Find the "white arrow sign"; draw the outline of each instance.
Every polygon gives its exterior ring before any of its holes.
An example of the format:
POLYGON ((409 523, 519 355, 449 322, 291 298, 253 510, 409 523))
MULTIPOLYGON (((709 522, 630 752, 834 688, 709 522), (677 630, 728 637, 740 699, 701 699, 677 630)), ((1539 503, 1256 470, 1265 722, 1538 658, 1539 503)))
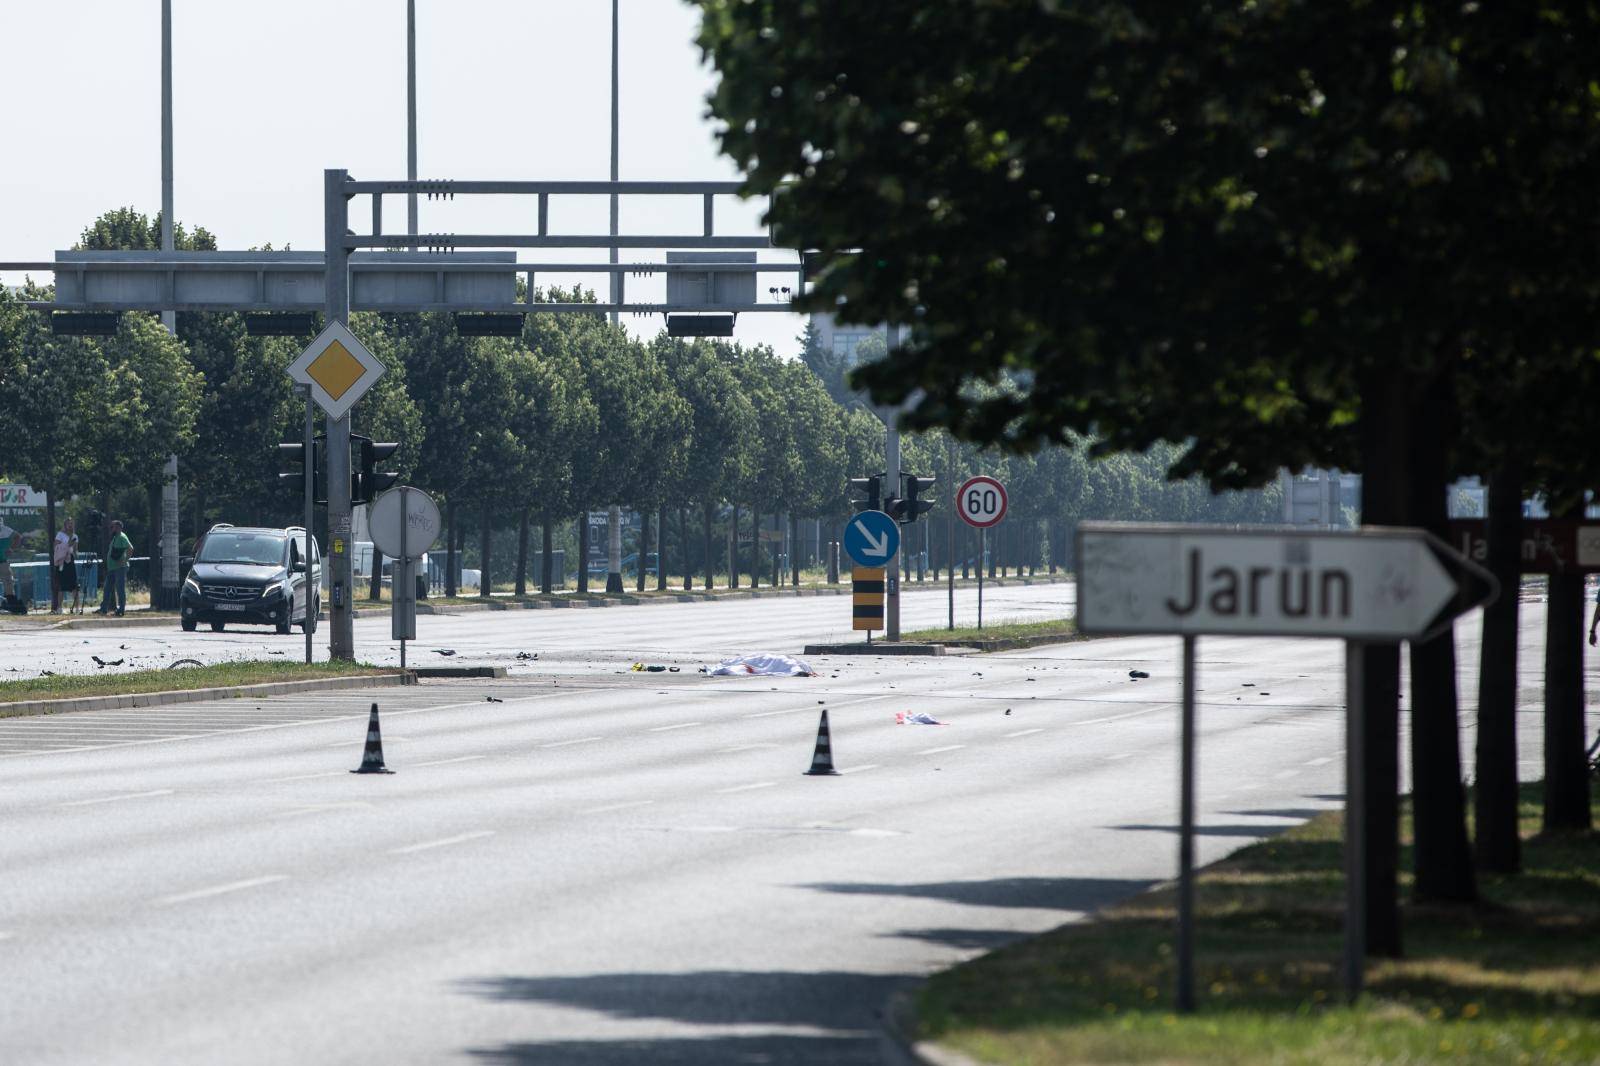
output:
POLYGON ((890 538, 888 534, 875 535, 864 522, 858 519, 853 523, 867 545, 866 554, 888 557, 890 550, 889 544, 890 538))
POLYGON ((1394 642, 1434 635, 1459 614, 1493 598, 1499 588, 1492 575, 1422 530, 1370 528, 1352 532, 1316 532, 1228 527, 1085 523, 1078 530, 1078 626, 1084 632, 1319 636, 1394 642))

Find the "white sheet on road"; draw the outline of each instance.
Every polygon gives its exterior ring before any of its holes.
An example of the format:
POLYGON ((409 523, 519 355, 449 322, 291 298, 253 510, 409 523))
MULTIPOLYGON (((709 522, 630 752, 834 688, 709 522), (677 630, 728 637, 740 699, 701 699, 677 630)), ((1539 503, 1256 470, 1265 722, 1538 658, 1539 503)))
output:
POLYGON ((815 672, 807 663, 786 655, 766 653, 726 658, 715 666, 707 669, 707 673, 713 676, 815 676, 815 672))

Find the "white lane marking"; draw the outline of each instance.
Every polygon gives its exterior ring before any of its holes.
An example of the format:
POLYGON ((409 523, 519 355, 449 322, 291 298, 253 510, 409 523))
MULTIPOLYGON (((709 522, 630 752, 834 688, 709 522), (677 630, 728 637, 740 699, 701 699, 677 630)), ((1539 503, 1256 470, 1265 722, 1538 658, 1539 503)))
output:
POLYGON ((1286 769, 1278 772, 1273 775, 1275 780, 1287 780, 1298 775, 1299 769, 1286 769))
POLYGON ((452 837, 391 849, 389 854, 407 854, 466 842, 494 835, 493 831, 483 830, 456 835, 452 837))
POLYGON ((1320 766, 1325 765, 1333 761, 1333 757, 1320 757, 1305 761, 1305 766, 1320 766))
POLYGON ((1003 738, 1017 738, 1042 732, 1043 728, 1032 728, 1005 734, 1003 738))
POLYGON ((776 782, 760 782, 714 790, 718 794, 724 794, 735 793, 766 788, 775 786, 776 782))
POLYGON ((596 814, 640 807, 653 804, 655 800, 641 800, 607 805, 581 810, 579 814, 596 814))
POLYGON ((366 802, 348 802, 343 803, 312 805, 289 810, 273 816, 285 818, 339 810, 374 809, 374 805, 366 802))
POLYGON ((0 941, 8 940, 15 936, 14 932, 0 931, 0 941))
POLYGON ((1170 704, 1163 704, 1155 707, 1151 707, 1138 711, 1125 714, 1065 723, 1072 725, 1082 725, 1105 724, 1124 720, 1152 713, 1170 706, 1170 704))
POLYGON ((331 771, 311 774, 306 774, 266 779, 261 783, 282 783, 333 777, 339 776, 348 771, 331 771))
POLYGON ((540 749, 550 749, 598 741, 606 738, 599 736, 591 736, 540 745, 540 749))
POLYGON ((67 802, 59 804, 60 807, 80 807, 133 799, 155 797, 174 794, 174 789, 163 789, 137 793, 112 795, 67 802))
POLYGON ((1132 757, 1134 753, 1128 752, 1108 754, 1102 758, 1106 761, 1116 761, 1132 757))
POLYGON ((184 893, 166 896, 153 901, 155 905, 166 906, 208 898, 286 880, 288 875, 268 875, 219 885, 184 893))
POLYGON ((928 749, 915 753, 921 755, 931 755, 956 750, 965 746, 964 744, 956 744, 928 749))
POLYGON ((881 764, 864 764, 855 766, 841 768, 837 771, 841 774, 847 774, 867 771, 872 769, 879 768, 881 764))
POLYGON ((705 723, 696 721, 650 728, 648 731, 655 732, 660 732, 700 726, 705 723))
POLYGON ((774 711, 747 714, 740 716, 746 719, 753 719, 779 715, 797 713, 808 708, 801 707, 774 711))
POLYGON ((481 759, 486 757, 480 754, 478 755, 468 755, 459 757, 444 759, 408 764, 413 768, 417 768, 434 766, 452 764, 481 759))
POLYGON ((777 744, 769 743, 753 743, 723 749, 719 749, 719 753, 735 753, 752 750, 774 748, 777 744))

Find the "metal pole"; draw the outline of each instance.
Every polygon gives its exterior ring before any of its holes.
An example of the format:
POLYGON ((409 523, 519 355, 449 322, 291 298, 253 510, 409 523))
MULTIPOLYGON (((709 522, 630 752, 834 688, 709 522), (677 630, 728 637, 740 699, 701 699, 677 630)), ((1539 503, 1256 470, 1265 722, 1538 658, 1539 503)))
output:
MULTIPOLYGON (((403 484, 400 488, 400 558, 394 563, 391 593, 391 603, 393 608, 409 611, 409 598, 414 596, 414 584, 411 576, 408 543, 409 511, 408 487, 403 484), (408 583, 402 587, 401 581, 408 583)), ((403 670, 406 666, 407 640, 403 634, 400 639, 400 665, 403 670)), ((406 618, 401 623, 406 624, 406 618)))
MULTIPOLYGON (((959 501, 951 498, 947 520, 947 547, 945 563, 947 571, 948 589, 948 629, 954 630, 955 607, 954 548, 956 513, 959 501)), ((953 437, 947 440, 946 457, 947 461, 946 468, 947 491, 954 493, 958 487, 955 482, 953 464, 953 437)))
MULTIPOLYGON (((162 200, 161 251, 171 253, 174 249, 174 185, 171 0, 163 0, 161 12, 161 132, 162 200)), ((155 607, 171 610, 177 607, 179 596, 178 551, 178 515, 179 511, 177 455, 168 455, 163 472, 161 500, 161 535, 158 549, 160 566, 159 577, 151 581, 155 607)), ((161 313, 161 321, 168 332, 175 335, 175 311, 168 310, 161 313)))
MULTIPOLYGON (((416 57, 415 0, 407 0, 408 142, 408 155, 407 176, 409 180, 416 181, 418 176, 417 153, 416 57)), ((417 192, 413 189, 408 195, 408 235, 417 235, 419 226, 417 192)))
POLYGON ((305 386, 305 408, 303 453, 304 473, 303 495, 305 540, 303 556, 307 570, 306 585, 306 623, 304 630, 306 664, 313 662, 313 641, 318 619, 318 600, 320 596, 320 580, 312 566, 311 540, 313 535, 315 458, 314 447, 314 405, 310 386, 305 386))
MULTIPOLYGON (((619 179, 619 48, 620 31, 619 0, 612 0, 611 73, 610 180, 616 183, 619 179)), ((615 238, 619 232, 619 197, 614 191, 610 197, 610 235, 615 238)), ((611 275, 611 291, 613 303, 619 303, 620 275, 614 271, 611 275)), ((609 251, 609 263, 618 263, 618 251, 614 243, 609 251)), ((614 325, 620 322, 620 312, 612 311, 611 320, 614 325)))
MULTIPOLYGON (((353 631, 352 558, 350 547, 352 520, 350 442, 350 417, 347 413, 342 419, 326 419, 329 558, 331 565, 330 658, 354 661, 353 631)), ((349 310, 349 251, 346 245, 348 201, 344 187, 349 173, 339 168, 325 170, 325 316, 329 322, 348 323, 349 310)))
MULTIPOLYGON (((884 496, 899 495, 901 482, 899 433, 898 429, 899 407, 889 410, 885 416, 886 432, 886 471, 883 489, 884 496)), ((900 553, 897 553, 886 562, 885 639, 892 642, 900 640, 900 553)), ((888 347, 892 349, 897 340, 898 328, 890 325, 886 330, 888 347)))
POLYGON ((980 631, 983 627, 984 566, 987 556, 987 527, 980 528, 980 556, 978 562, 978 597, 977 627, 980 631))
POLYGON ((1346 771, 1344 833, 1346 906, 1342 976, 1346 999, 1353 1004, 1363 989, 1366 926, 1366 819, 1364 750, 1366 729, 1364 698, 1365 644, 1350 640, 1346 645, 1347 714, 1346 719, 1346 771))
POLYGON ((1194 963, 1194 891, 1193 872, 1194 850, 1195 738, 1195 659, 1196 637, 1185 634, 1183 641, 1179 869, 1177 910, 1176 979, 1177 1010, 1186 1013, 1195 1010, 1194 963))

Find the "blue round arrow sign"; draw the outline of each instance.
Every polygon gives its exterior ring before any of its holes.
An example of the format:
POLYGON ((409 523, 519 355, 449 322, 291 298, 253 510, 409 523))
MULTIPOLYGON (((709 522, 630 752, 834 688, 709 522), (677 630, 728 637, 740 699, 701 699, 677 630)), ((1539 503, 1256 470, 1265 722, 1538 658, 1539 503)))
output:
POLYGON ((891 516, 882 511, 868 510, 857 514, 848 520, 844 531, 843 546, 851 558, 859 565, 866 567, 882 567, 898 553, 900 542, 900 532, 898 524, 891 516))

